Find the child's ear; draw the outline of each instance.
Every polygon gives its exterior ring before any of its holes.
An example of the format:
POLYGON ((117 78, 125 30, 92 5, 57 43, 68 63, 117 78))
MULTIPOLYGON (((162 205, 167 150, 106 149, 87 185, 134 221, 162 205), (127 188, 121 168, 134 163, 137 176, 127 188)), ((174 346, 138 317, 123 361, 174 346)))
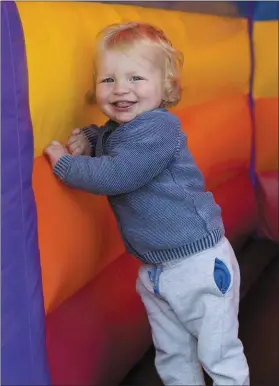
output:
POLYGON ((96 104, 96 98, 95 91, 91 90, 88 90, 85 95, 85 99, 86 103, 91 104, 89 105, 96 104))

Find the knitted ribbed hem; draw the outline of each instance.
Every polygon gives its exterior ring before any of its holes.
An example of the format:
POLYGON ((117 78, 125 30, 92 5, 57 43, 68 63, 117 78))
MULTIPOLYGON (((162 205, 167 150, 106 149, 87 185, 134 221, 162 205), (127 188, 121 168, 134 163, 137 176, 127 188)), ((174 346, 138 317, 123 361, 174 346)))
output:
POLYGON ((67 155, 62 156, 56 164, 54 168, 53 167, 53 172, 57 177, 63 181, 66 179, 69 168, 73 158, 71 155, 65 154, 67 155))
POLYGON ((224 228, 222 227, 209 233, 201 239, 196 241, 177 248, 161 250, 151 251, 142 255, 136 255, 136 257, 144 263, 149 264, 159 264, 170 261, 175 260, 182 259, 195 254, 200 253, 208 249, 212 248, 221 241, 225 234, 224 228))
POLYGON ((82 129, 82 132, 86 137, 88 141, 91 148, 94 148, 96 143, 96 139, 98 135, 98 131, 97 133, 98 127, 95 125, 93 125, 82 129))

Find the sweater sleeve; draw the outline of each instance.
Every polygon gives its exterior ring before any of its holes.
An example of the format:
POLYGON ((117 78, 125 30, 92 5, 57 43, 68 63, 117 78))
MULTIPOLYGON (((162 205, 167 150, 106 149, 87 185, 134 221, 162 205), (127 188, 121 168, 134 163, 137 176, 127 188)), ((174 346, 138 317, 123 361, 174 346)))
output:
POLYGON ((54 174, 62 180, 67 185, 71 187, 87 191, 95 194, 110 195, 115 195, 128 193, 140 188, 145 185, 161 173, 168 165, 171 161, 175 153, 180 140, 180 125, 177 118, 169 114, 163 117, 156 114, 144 120, 137 120, 137 124, 130 125, 127 133, 120 138, 114 146, 112 154, 94 158, 86 156, 77 156, 65 155, 58 161, 54 169, 54 174))

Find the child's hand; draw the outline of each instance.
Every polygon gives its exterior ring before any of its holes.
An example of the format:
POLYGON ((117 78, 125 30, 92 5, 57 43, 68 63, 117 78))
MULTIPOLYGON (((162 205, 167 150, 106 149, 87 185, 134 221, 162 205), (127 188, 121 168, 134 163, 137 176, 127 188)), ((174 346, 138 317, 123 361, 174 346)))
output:
POLYGON ((47 156, 48 157, 51 164, 52 168, 54 168, 56 164, 62 156, 68 154, 68 152, 66 148, 58 142, 57 141, 53 141, 45 148, 44 152, 47 156))
POLYGON ((89 143, 86 137, 82 132, 80 129, 77 129, 73 130, 72 135, 69 139, 67 143, 67 146, 70 152, 73 156, 82 155, 86 155, 90 156, 91 154, 91 148, 89 143))

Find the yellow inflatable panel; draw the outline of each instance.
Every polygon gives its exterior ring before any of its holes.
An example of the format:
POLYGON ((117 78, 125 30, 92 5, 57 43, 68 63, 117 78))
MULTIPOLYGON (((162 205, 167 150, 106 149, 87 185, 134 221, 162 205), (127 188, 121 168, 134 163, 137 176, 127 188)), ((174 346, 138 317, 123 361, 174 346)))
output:
POLYGON ((253 93, 255 98, 267 98, 278 97, 278 20, 272 21, 264 21, 254 22, 254 44, 255 66, 254 88, 253 93))
POLYGON ((247 21, 243 19, 178 12, 121 5, 81 2, 18 2, 17 5, 23 27, 26 47, 29 82, 30 105, 34 134, 35 156, 40 155, 45 145, 54 138, 64 142, 73 128, 85 126, 93 122, 99 124, 105 119, 95 106, 90 106, 86 101, 85 94, 91 88, 92 80, 93 47, 96 34, 108 24, 132 20, 148 22, 163 28, 175 46, 184 53, 185 61, 183 76, 184 97, 180 104, 179 109, 209 101, 247 93, 250 67, 247 21))

